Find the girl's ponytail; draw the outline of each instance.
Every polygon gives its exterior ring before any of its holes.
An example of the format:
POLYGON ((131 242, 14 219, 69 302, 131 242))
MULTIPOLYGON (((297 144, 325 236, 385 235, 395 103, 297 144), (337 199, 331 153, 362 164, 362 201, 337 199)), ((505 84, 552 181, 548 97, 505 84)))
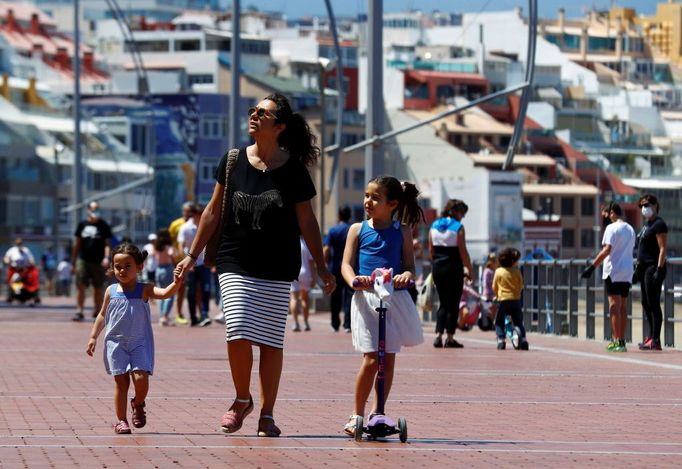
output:
POLYGON ((424 213, 418 202, 419 191, 416 186, 416 185, 406 181, 402 182, 403 195, 399 209, 398 217, 401 222, 410 226, 415 226, 421 221, 419 220, 425 221, 424 213))
POLYGON ((401 182, 393 176, 377 176, 368 182, 373 183, 384 189, 388 201, 398 201, 398 206, 392 213, 401 223, 406 224, 412 227, 418 224, 420 219, 425 221, 423 211, 418 204, 418 198, 419 192, 415 185, 409 182, 401 182))

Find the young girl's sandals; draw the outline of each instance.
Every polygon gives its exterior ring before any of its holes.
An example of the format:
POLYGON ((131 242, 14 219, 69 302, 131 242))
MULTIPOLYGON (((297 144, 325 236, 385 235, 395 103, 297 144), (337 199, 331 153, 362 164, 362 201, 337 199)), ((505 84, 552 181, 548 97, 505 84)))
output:
POLYGON ((280 437, 281 431, 275 424, 273 416, 269 415, 262 415, 259 420, 258 429, 258 437, 280 437))
POLYGON ((248 399, 235 399, 232 408, 223 415, 221 419, 221 430, 226 433, 232 433, 237 431, 243 426, 243 420, 253 411, 254 407, 252 396, 248 399), (241 412, 234 410, 234 406, 238 403, 248 403, 247 407, 241 412))
POLYGON ((143 402, 137 406, 135 403, 135 398, 131 399, 132 416, 132 420, 133 426, 137 428, 143 428, 146 424, 146 413, 144 409, 146 404, 143 402))
POLYGON ((356 424, 356 420, 358 416, 359 415, 351 415, 348 420, 344 427, 344 433, 349 436, 355 436, 356 424))
POLYGON ((115 424, 113 425, 114 431, 117 434, 131 434, 131 430, 126 420, 120 420, 115 424))

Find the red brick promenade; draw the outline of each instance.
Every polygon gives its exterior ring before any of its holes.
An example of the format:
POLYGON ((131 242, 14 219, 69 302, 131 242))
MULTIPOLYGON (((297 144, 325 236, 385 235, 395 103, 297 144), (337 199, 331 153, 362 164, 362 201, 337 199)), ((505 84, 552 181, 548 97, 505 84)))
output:
MULTIPOLYGON (((355 442, 342 435, 341 429, 351 411, 354 378, 360 358, 352 349, 349 334, 330 332, 327 313, 313 316, 313 332, 287 333, 284 372, 275 416, 284 434, 278 439, 256 438, 257 412, 248 417, 240 433, 228 436, 218 431, 219 419, 234 398, 226 362, 223 326, 215 324, 203 329, 156 327, 156 369, 147 403, 148 425, 130 435, 115 436, 110 427, 115 418, 112 405, 113 380, 103 372, 100 343, 94 360, 83 353, 91 323, 71 323, 72 307, 64 300, 47 299, 47 305, 37 308, 0 306, 0 468, 94 467, 311 467, 363 468, 368 467, 565 467, 682 467, 682 352, 668 350, 653 354, 632 350, 625 354, 607 354, 601 342, 530 335, 531 352, 496 351, 492 333, 471 332, 457 335, 466 348, 433 350, 430 331, 425 344, 400 354, 388 415, 408 419, 409 443, 401 444, 396 437, 382 442, 355 442)), ((251 387, 257 400, 256 373, 251 387)))

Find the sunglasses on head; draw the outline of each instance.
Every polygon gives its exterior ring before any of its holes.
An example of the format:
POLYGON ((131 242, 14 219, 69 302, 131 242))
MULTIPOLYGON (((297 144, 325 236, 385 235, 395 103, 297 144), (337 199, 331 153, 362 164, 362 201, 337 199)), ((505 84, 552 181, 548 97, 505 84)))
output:
POLYGON ((247 111, 249 117, 251 117, 255 112, 259 119, 262 118, 267 115, 268 117, 273 116, 273 114, 269 111, 263 108, 255 107, 250 107, 247 111))

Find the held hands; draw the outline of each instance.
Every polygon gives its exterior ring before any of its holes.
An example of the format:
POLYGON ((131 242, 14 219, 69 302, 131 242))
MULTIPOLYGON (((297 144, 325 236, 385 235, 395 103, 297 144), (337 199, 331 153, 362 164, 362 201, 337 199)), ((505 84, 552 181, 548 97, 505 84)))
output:
POLYGON ((87 355, 92 356, 93 356, 95 350, 96 344, 96 339, 92 338, 91 337, 88 341, 87 345, 86 350, 87 355))
POLYGON ((335 290, 336 286, 336 279, 334 275, 329 272, 326 268, 322 268, 318 267, 318 275, 322 282, 323 292, 324 290, 325 295, 329 295, 335 290))
POLYGON ((593 265, 589 265, 586 269, 585 268, 581 274, 581 278, 586 279, 591 277, 595 269, 595 266, 593 265))
POLYGON ((174 270, 174 278, 177 282, 178 280, 182 281, 187 273, 193 270, 196 261, 189 256, 185 256, 176 266, 174 270))

